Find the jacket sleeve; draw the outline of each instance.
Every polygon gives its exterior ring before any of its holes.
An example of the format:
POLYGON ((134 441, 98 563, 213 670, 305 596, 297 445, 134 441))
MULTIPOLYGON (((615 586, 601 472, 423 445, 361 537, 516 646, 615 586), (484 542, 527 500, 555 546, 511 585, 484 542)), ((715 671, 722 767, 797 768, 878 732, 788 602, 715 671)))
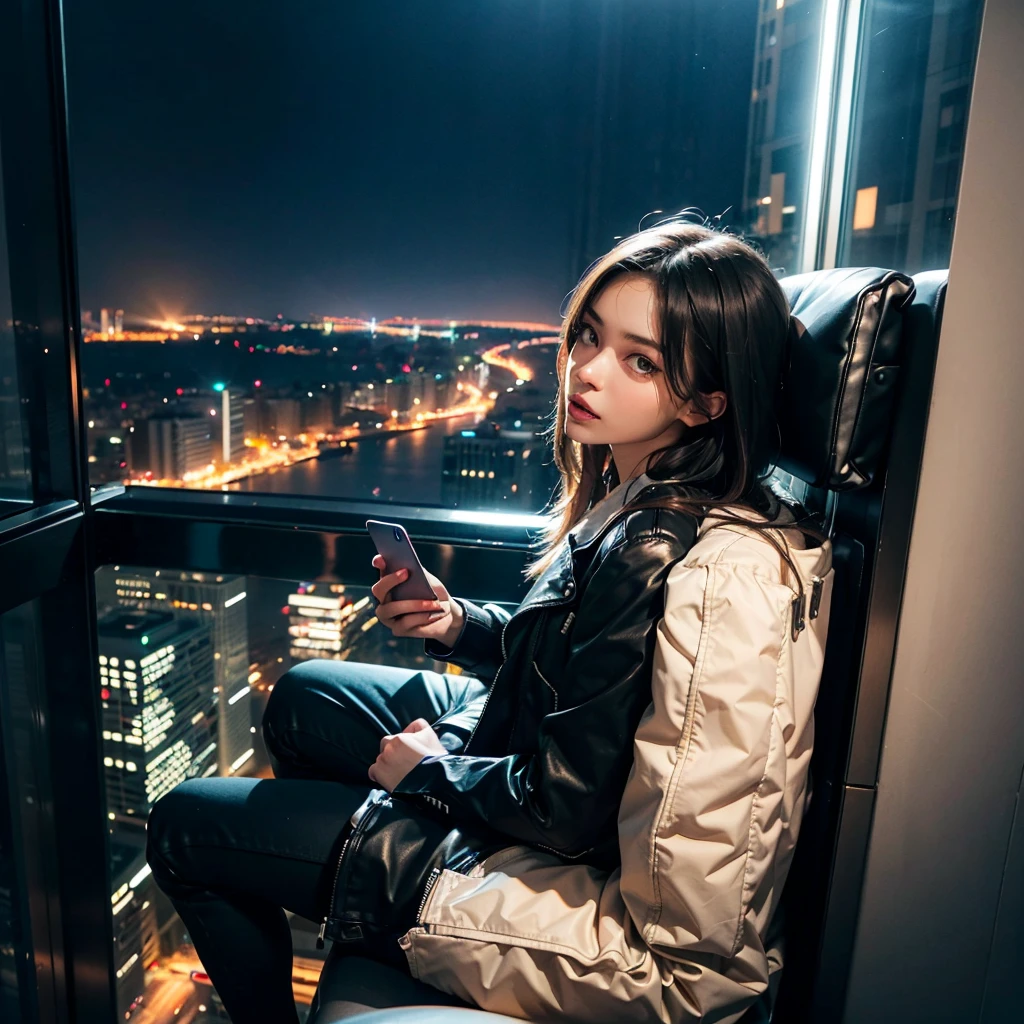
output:
POLYGON ((653 700, 636 734, 635 758, 618 816, 621 869, 608 874, 518 848, 486 861, 476 876, 444 872, 417 923, 402 941, 414 976, 489 1010, 529 1019, 658 1022, 736 1021, 765 988, 779 960, 768 939, 772 913, 785 879, 804 795, 810 707, 817 680, 804 676, 809 700, 793 701, 786 691, 787 611, 793 592, 741 567, 677 565, 670 574, 665 617, 659 625, 652 683, 653 700), (804 710, 793 718, 789 712, 798 702, 804 710))
POLYGON ((433 659, 458 665, 467 672, 485 681, 493 680, 502 662, 501 637, 505 623, 511 618, 511 613, 497 605, 487 604, 480 606, 463 598, 452 598, 458 601, 464 612, 463 626, 454 645, 450 648, 432 639, 424 640, 424 653, 433 659))
MULTIPOLYGON (((451 755, 423 760, 394 790, 400 794, 425 794, 447 806, 449 814, 461 824, 480 823, 507 836, 570 857, 579 857, 614 832, 615 815, 632 760, 634 732, 650 699, 650 679, 657 624, 663 612, 664 584, 672 563, 685 553, 678 539, 662 533, 649 532, 619 543, 600 558, 582 593, 571 648, 560 677, 533 681, 554 691, 556 710, 542 718, 534 752, 497 757, 451 755)), ((497 685, 522 686, 528 681, 502 678, 497 685)), ((529 671, 540 674, 535 661, 529 671)))

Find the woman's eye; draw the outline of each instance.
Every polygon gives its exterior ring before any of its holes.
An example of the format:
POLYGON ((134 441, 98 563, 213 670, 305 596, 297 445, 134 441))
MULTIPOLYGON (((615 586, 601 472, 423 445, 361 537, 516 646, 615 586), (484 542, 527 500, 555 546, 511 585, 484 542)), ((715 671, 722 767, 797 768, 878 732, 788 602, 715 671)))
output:
POLYGON ((586 344, 597 344, 597 339, 596 334, 592 327, 586 324, 582 324, 579 328, 576 335, 576 339, 586 344))
POLYGON ((660 371, 658 367, 650 360, 645 356, 638 354, 634 354, 627 358, 637 373, 646 376, 650 376, 660 371))

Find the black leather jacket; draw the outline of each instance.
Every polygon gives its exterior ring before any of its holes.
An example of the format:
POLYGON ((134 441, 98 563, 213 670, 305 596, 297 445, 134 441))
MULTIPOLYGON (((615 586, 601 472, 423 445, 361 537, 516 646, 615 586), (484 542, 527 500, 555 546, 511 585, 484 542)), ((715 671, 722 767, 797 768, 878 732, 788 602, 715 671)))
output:
MULTIPOLYGON (((396 788, 393 797, 375 790, 363 809, 341 855, 326 931, 333 938, 361 938, 367 927, 387 931, 412 925, 420 891, 440 868, 462 869, 490 850, 523 843, 603 867, 618 861, 616 825, 619 803, 633 759, 633 738, 648 703, 657 624, 663 615, 664 584, 673 565, 686 555, 697 537, 697 520, 670 510, 637 510, 614 517, 615 505, 586 531, 586 543, 569 534, 554 560, 512 615, 497 606, 461 601, 466 613, 463 630, 452 650, 429 640, 424 647, 430 656, 456 664, 490 684, 484 708, 462 751, 419 763, 396 788)), ((677 492, 669 483, 651 483, 630 497, 634 501, 677 492)))

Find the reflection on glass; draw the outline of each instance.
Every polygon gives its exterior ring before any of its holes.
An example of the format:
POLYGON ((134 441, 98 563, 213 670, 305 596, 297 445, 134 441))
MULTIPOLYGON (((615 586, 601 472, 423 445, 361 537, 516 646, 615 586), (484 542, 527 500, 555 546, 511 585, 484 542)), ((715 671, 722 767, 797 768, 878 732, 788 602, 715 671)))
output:
POLYGON ((19 386, 13 310, 10 283, 10 268, 2 184, 0 180, 0 515, 20 509, 32 496, 27 447, 27 435, 19 386))
MULTIPOLYGON (((96 571, 97 627, 103 754, 111 851, 111 891, 119 1019, 149 1024, 227 1019, 179 919, 153 881, 144 855, 146 819, 153 803, 182 780, 199 776, 273 777, 259 727, 273 685, 291 665, 314 658, 361 661, 457 672, 424 656, 421 642, 399 639, 377 622, 369 588, 333 582, 289 581, 122 566, 105 566, 96 571)), ((316 950, 317 925, 292 916, 295 996, 303 1018, 308 1009, 326 952, 316 950)))
POLYGON ((814 108, 820 29, 823 0, 760 0, 749 119, 747 161, 743 205, 748 238, 759 243, 780 276, 814 268, 800 266, 799 258, 805 216, 810 135, 814 108))
POLYGON ((900 4, 867 0, 862 34, 865 44, 852 139, 852 172, 844 213, 839 265, 895 267, 911 273, 948 267, 982 7, 982 0, 941 0, 900 4))
POLYGON ((151 5, 136 19, 116 19, 99 9, 67 13, 69 80, 81 252, 85 382, 91 481, 335 496, 469 509, 537 511, 549 501, 558 478, 543 430, 551 421, 559 304, 588 263, 643 223, 694 205, 753 235, 779 267, 792 271, 801 231, 821 0, 749 0, 744 4, 654 3, 553 4, 529 0, 513 5, 475 5, 473 15, 458 19, 442 5, 423 17, 397 17, 394 5, 327 5, 297 13, 286 26, 246 8, 244 19, 205 13, 201 32, 173 5, 151 5), (168 146, 163 126, 178 125, 177 139, 224 137, 234 124, 252 124, 246 145, 220 147, 215 160, 190 143, 168 146), (273 39, 275 62, 270 69, 246 64, 273 39), (344 55, 320 47, 324 38, 345 39, 344 55), (169 61, 180 70, 173 79, 157 71, 169 61), (380 61, 378 39, 388 39, 388 60, 380 61), (94 74, 97 63, 114 69, 113 78, 94 74), (158 148, 159 162, 133 159, 158 148), (121 59, 142 51, 148 61, 121 59))
POLYGON ((36 773, 39 748, 36 739, 38 724, 38 605, 33 601, 0 614, 0 1022, 34 1019, 49 972, 37 967, 30 920, 34 913, 46 911, 33 897, 40 890, 39 861, 41 851, 33 847, 39 836, 39 816, 43 803, 36 773))
MULTIPOLYGON (((19 965, 24 959, 24 951, 27 947, 22 934, 18 904, 18 893, 23 890, 16 881, 9 780, 5 767, 5 737, 0 731, 0 1021, 16 1021, 21 1019, 19 988, 19 965)), ((0 654, 5 655, 0 663, 0 686, 8 668, 5 648, 0 638, 0 654)), ((8 614, 0 620, 0 631, 6 632, 8 614)))

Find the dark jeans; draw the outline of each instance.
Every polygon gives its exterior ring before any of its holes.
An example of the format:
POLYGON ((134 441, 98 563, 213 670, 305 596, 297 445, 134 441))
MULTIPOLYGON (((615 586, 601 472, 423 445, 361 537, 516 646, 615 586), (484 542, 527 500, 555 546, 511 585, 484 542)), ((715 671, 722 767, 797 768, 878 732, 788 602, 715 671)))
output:
POLYGON ((292 669, 275 686, 263 718, 263 733, 276 779, 216 778, 187 780, 157 802, 148 821, 147 858, 158 886, 169 896, 234 1024, 297 1024, 291 984, 292 944, 285 909, 317 923, 327 913, 338 855, 347 822, 372 788, 365 772, 377 757, 382 736, 400 731, 417 717, 432 722, 448 749, 457 750, 469 735, 487 693, 481 681, 469 677, 348 662, 312 661, 292 669))

